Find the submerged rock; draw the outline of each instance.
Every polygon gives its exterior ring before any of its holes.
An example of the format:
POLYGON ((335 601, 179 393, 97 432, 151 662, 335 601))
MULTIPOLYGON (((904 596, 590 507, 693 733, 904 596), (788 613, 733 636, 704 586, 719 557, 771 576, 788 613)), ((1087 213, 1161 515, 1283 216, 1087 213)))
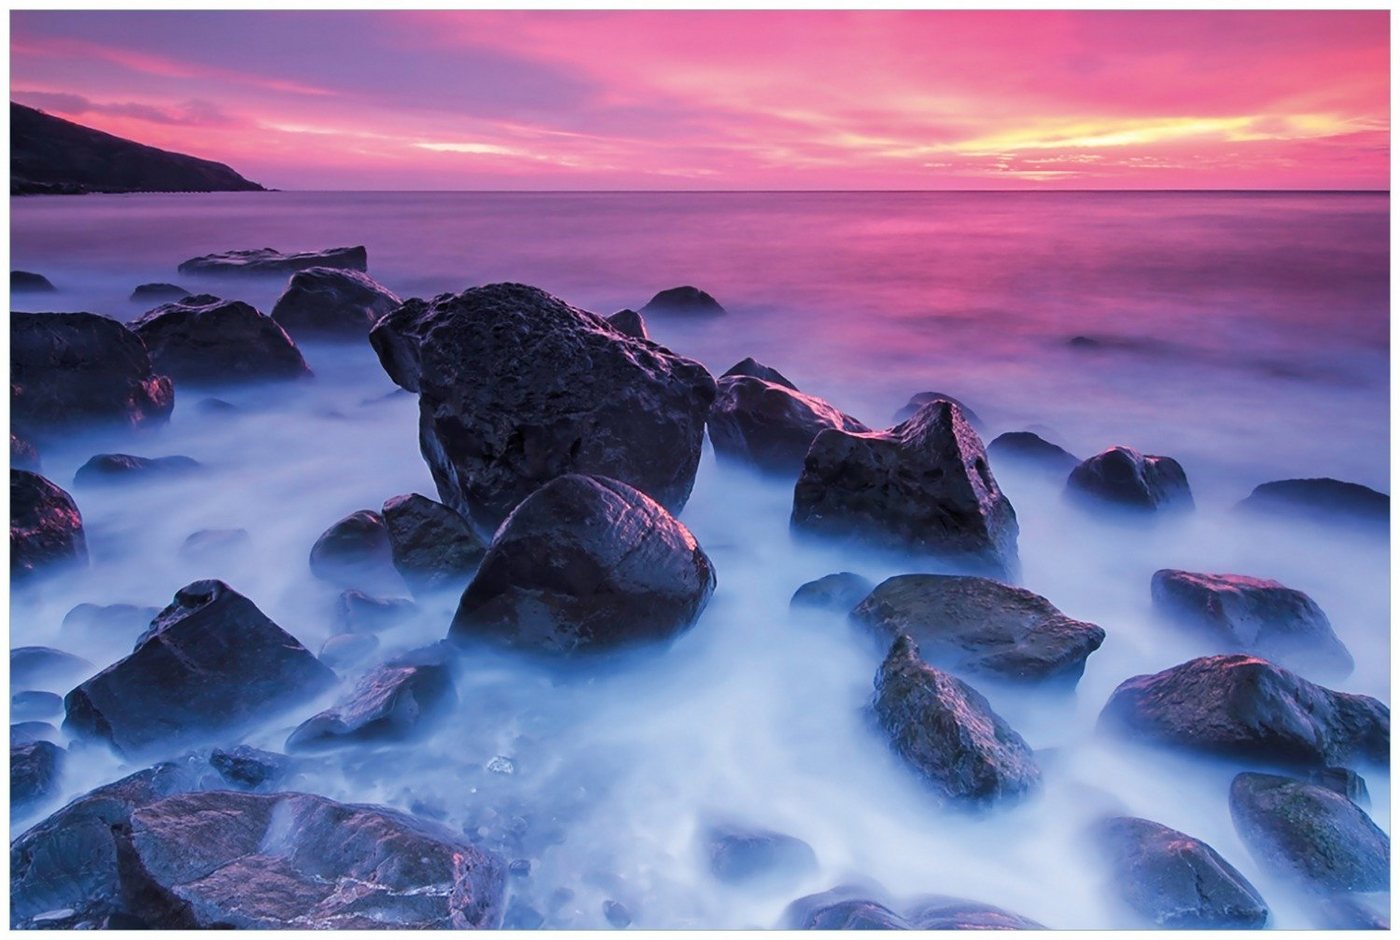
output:
POLYGON ((710 561, 687 528, 650 497, 623 483, 606 478, 572 474, 554 479, 523 501, 501 526, 473 580, 464 593, 451 627, 451 637, 460 640, 479 637, 540 652, 565 653, 605 650, 642 642, 669 639, 689 628, 699 616, 715 587, 715 574, 710 561))
POLYGON ((54 717, 63 713, 63 699, 51 691, 29 690, 12 694, 10 704, 10 715, 12 720, 36 720, 54 717))
POLYGON ((209 764, 228 785, 241 790, 254 790, 274 787, 289 774, 292 764, 290 759, 282 755, 244 745, 240 745, 231 749, 214 749, 209 755, 209 764))
POLYGON ((930 663, 953 671, 988 675, 1015 681, 1075 681, 1082 675, 1086 658, 1102 644, 1106 632, 1096 625, 1067 617, 1042 596, 986 578, 915 574, 892 577, 879 585, 850 612, 852 620, 874 632, 885 644, 906 633, 914 640, 930 663))
POLYGON ((11 458, 11 469, 20 469, 37 473, 41 472, 41 462, 38 450, 34 443, 21 435, 11 431, 10 436, 11 458))
POLYGON ((721 377, 747 376, 757 378, 769 383, 779 385, 794 391, 798 391, 798 387, 777 370, 761 363, 750 357, 746 357, 726 371, 721 377))
POLYGON ((287 750, 314 749, 366 742, 410 740, 428 730, 455 705, 457 699, 448 667, 440 664, 408 665, 385 664, 363 676, 349 695, 333 706, 302 723, 286 741, 287 750))
POLYGON ((1320 521, 1381 524, 1389 525, 1389 496, 1359 484, 1326 478, 1284 480, 1265 483, 1256 487, 1249 496, 1238 504, 1239 509, 1258 514, 1299 515, 1320 521))
POLYGON ((650 339, 645 320, 641 314, 630 309, 625 309, 605 318, 607 322, 616 330, 626 336, 637 339, 646 340, 650 339))
POLYGON ((842 613, 848 613, 874 589, 874 583, 859 575, 849 572, 839 572, 802 585, 795 592, 790 602, 791 608, 817 608, 831 610, 842 613))
POLYGON ((162 302, 179 300, 194 293, 177 285, 165 282, 151 282, 139 285, 134 289, 129 299, 134 302, 162 302))
POLYGON ((11 469, 10 498, 11 526, 11 577, 16 582, 24 581, 44 571, 88 563, 88 556, 81 514, 69 494, 45 478, 27 471, 11 469))
POLYGON ((1151 589, 1154 606, 1163 614, 1211 637, 1224 650, 1249 652, 1288 667, 1343 677, 1354 669, 1353 658, 1334 632, 1326 615, 1308 595, 1271 580, 1253 578, 1241 575, 1196 573, 1164 568, 1153 575, 1151 589))
POLYGON ((337 670, 345 670, 366 660, 379 646, 378 637, 371 633, 346 633, 331 636, 323 645, 319 654, 319 659, 328 666, 337 670))
POLYGON ((1069 475, 1066 492, 1077 499, 1090 503, 1109 504, 1134 510, 1149 511, 1185 510, 1195 508, 1187 477, 1179 463, 1172 458, 1142 454, 1132 448, 1115 446, 1080 463, 1069 475))
POLYGON ((146 479, 186 476, 201 469, 202 465, 191 458, 179 455, 151 458, 122 454, 98 454, 91 458, 76 471, 74 484, 88 486, 129 482, 146 479))
POLYGON ((989 443, 987 449, 988 456, 998 464, 1017 464, 1063 478, 1080 463, 1080 459, 1057 445, 1050 442, 1031 431, 1004 432, 989 443))
POLYGON ((55 292, 56 288, 48 278, 40 274, 24 271, 12 270, 11 275, 11 294, 32 293, 48 293, 55 292))
POLYGON ((1326 767, 1310 772, 1308 781, 1324 787, 1346 797, 1359 806, 1369 805, 1369 794, 1364 779, 1360 774, 1348 768, 1338 767, 1326 767))
POLYGON ((370 510, 361 510, 350 514, 335 523, 320 536, 311 549, 309 562, 312 573, 319 578, 342 586, 353 587, 365 582, 382 584, 392 567, 392 555, 390 539, 384 518, 378 513, 370 510))
POLYGON ((709 434, 717 456, 751 464, 769 473, 798 474, 813 440, 823 429, 831 428, 856 433, 870 431, 865 425, 837 410, 821 399, 752 376, 732 376, 719 379, 717 394, 708 419, 709 434))
POLYGON ((67 688, 74 681, 92 673, 95 668, 88 660, 60 650, 41 646, 14 647, 10 652, 10 688, 60 687, 67 688))
POLYGON ((708 315, 721 315, 727 312, 709 293, 689 285, 659 291, 641 310, 642 315, 663 314, 708 315))
POLYGON ((486 546, 464 518, 446 506, 418 494, 405 494, 392 498, 383 504, 382 516, 388 537, 394 566, 410 586, 424 590, 463 587, 485 554, 486 546))
POLYGON ((10 798, 12 816, 18 811, 27 811, 50 799, 56 794, 66 752, 49 741, 42 740, 17 746, 12 743, 10 758, 10 798))
POLYGON ((367 270, 367 253, 364 246, 331 248, 321 251, 283 253, 271 248, 226 251, 193 258, 181 263, 178 269, 181 273, 224 276, 237 275, 263 276, 282 275, 317 267, 363 271, 367 270))
POLYGON ((761 882, 797 877, 816 868, 816 856, 809 844, 797 838, 773 831, 729 826, 713 826, 706 831, 704 840, 710 871, 721 883, 734 884, 761 882))
POLYGON ((339 634, 350 633, 375 633, 396 626, 418 613, 418 606, 408 599, 376 597, 357 590, 346 590, 339 595, 336 603, 335 632, 339 634))
POLYGON ((1016 543, 1019 530, 1013 507, 995 482, 980 441, 956 405, 940 400, 927 405, 905 423, 882 432, 854 433, 832 429, 822 431, 812 443, 795 490, 791 523, 794 529, 820 535, 851 537, 940 558, 954 565, 1013 578, 1019 567, 1016 543))
POLYGON ((132 641, 147 629, 151 622, 160 612, 160 608, 128 604, 99 605, 84 603, 77 605, 68 611, 60 627, 64 634, 75 633, 86 635, 96 635, 114 633, 131 637, 132 641))
POLYGON ((517 504, 544 483, 568 472, 606 475, 640 489, 672 511, 679 511, 689 497, 701 451, 705 421, 715 394, 715 382, 703 366, 648 342, 624 337, 599 318, 530 286, 498 283, 424 301, 411 299, 375 326, 370 338, 389 376, 403 388, 420 393, 420 443, 443 502, 472 521, 478 531, 493 531, 517 504))
POLYGON ((977 414, 958 398, 939 392, 929 391, 915 394, 909 400, 893 417, 893 421, 897 424, 907 421, 920 411, 924 406, 937 401, 945 401, 956 405, 961 411, 967 422, 975 429, 981 430, 983 423, 977 414))
POLYGON ((185 539, 179 551, 181 557, 192 561, 207 562, 221 561, 229 557, 247 552, 253 544, 248 530, 240 528, 230 529, 205 529, 194 532, 185 539))
POLYGON ((62 739, 58 728, 48 722, 36 721, 24 721, 10 724, 10 738, 12 748, 42 741, 57 743, 62 739))
POLYGON ((239 301, 225 301, 210 295, 199 295, 159 306, 133 321, 131 327, 148 347, 155 365, 181 383, 203 385, 240 381, 291 379, 312 375, 299 350, 281 326, 250 305, 239 301))
POLYGON ((274 306, 270 316, 293 337, 337 337, 364 338, 380 318, 403 303, 395 294, 361 271, 324 267, 311 267, 293 274, 286 289, 274 306))
POLYGON ((1389 763, 1389 708, 1370 696, 1339 693, 1312 683, 1272 663, 1248 655, 1221 655, 1195 659, 1159 673, 1131 678, 1115 689, 1100 717, 1100 725, 1143 741, 1274 764, 1343 765, 1359 760, 1389 763))

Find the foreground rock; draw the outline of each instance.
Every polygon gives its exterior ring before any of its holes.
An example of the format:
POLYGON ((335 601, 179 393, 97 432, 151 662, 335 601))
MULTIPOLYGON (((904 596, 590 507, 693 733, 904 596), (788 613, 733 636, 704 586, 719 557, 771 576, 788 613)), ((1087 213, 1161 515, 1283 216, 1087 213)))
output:
POLYGON ((69 494, 45 478, 27 471, 12 469, 10 491, 11 535, 11 577, 17 583, 31 578, 43 571, 87 563, 88 557, 82 519, 77 507, 69 494))
POLYGON ((1031 468, 1063 478, 1080 463, 1080 459, 1062 448, 1048 441, 1031 431, 1004 432, 987 445, 988 456, 999 465, 1017 464, 1027 468, 1031 468))
POLYGON ((874 633, 885 644, 907 633, 919 646, 928 662, 946 669, 1025 682, 1065 681, 1072 684, 1082 675, 1086 658, 1102 644, 1106 632, 1096 625, 1067 617, 1042 596, 986 578, 916 574, 892 577, 879 585, 851 611, 851 619, 874 633))
POLYGON ((129 299, 134 302, 158 303, 179 300, 194 293, 178 285, 165 282, 152 282, 138 285, 133 291, 129 299))
POLYGON ((518 503, 545 482, 567 473, 592 473, 614 478, 641 490, 675 513, 684 505, 692 488, 715 384, 704 367, 653 344, 624 337, 602 320, 535 288, 517 284, 495 284, 425 301, 411 299, 375 326, 370 338, 389 376, 403 388, 420 393, 420 443, 443 502, 472 521, 478 531, 491 532, 518 503))
POLYGON ((1013 507, 995 482, 980 441, 956 405, 940 400, 927 405, 905 423, 882 432, 854 433, 833 429, 821 432, 812 443, 795 490, 791 525, 797 530, 822 535, 852 538, 938 557, 953 565, 1012 579, 1019 568, 1016 544, 1019 530, 1013 507))
POLYGON ((1187 478, 1179 463, 1172 458, 1142 454, 1132 448, 1115 446, 1080 463, 1069 475, 1066 493, 1086 504, 1106 504, 1145 512, 1187 510, 1195 507, 1187 478))
POLYGON ((52 743, 43 740, 17 746, 12 744, 10 752, 10 800, 11 814, 28 811, 47 801, 56 795, 66 752, 52 743))
POLYGON ((331 248, 321 251, 283 253, 271 248, 226 251, 193 258, 181 263, 178 269, 181 273, 200 275, 233 276, 237 275, 256 276, 284 275, 316 267, 362 271, 367 270, 367 254, 364 246, 331 248))
POLYGON ((626 336, 637 339, 646 340, 650 339, 645 320, 641 314, 630 309, 624 309, 606 318, 607 322, 616 330, 626 336))
POLYGON ((907 905, 898 905, 906 911, 903 915, 866 895, 883 893, 858 886, 841 886, 822 893, 802 898, 790 904, 785 913, 782 926, 791 929, 816 930, 874 929, 929 930, 1045 930, 1044 926, 1027 918, 984 903, 942 895, 926 895, 907 905))
POLYGON ((131 654, 84 682, 67 695, 65 729, 74 734, 102 739, 127 756, 189 744, 214 733, 233 734, 270 718, 291 705, 318 694, 334 682, 334 674, 294 638, 266 617, 254 604, 221 581, 196 581, 176 593, 173 603, 161 612, 131 654))
POLYGON ((1195 659, 1157 674, 1134 677, 1117 687, 1100 716, 1100 725, 1143 741, 1274 764, 1295 764, 1312 766, 1345 765, 1358 761, 1389 763, 1389 708, 1370 696, 1341 693, 1323 688, 1266 661, 1246 655, 1222 655, 1195 659))
POLYGON ((293 274, 286 289, 272 309, 271 317, 293 337, 330 338, 364 338, 380 318, 403 303, 395 294, 361 271, 322 267, 312 267, 293 274))
POLYGON ((70 430, 96 425, 141 428, 168 421, 175 401, 170 377, 155 374, 145 342, 128 328, 112 319, 89 313, 12 313, 10 318, 12 430, 40 442, 70 430))
POLYGON ((1121 899, 1154 927, 1173 929, 1248 929, 1264 927, 1270 910, 1252 884, 1209 845, 1183 833, 1143 818, 1115 817, 1099 822, 1092 833, 1109 867, 1114 890, 1121 899))
POLYGON ((393 565, 410 586, 420 590, 459 589, 465 585, 485 554, 486 546, 463 517, 446 506, 418 494, 407 494, 394 497, 384 503, 381 513, 389 541, 393 565))
POLYGON ((816 868, 816 857, 810 845, 800 839, 773 831, 729 826, 712 826, 705 832, 705 847, 711 873, 721 882, 727 884, 748 884, 794 878, 816 868))
POLYGON ((663 290, 656 294, 640 311, 643 315, 668 314, 697 315, 708 316, 725 314, 726 310, 709 293, 689 285, 663 290))
POLYGON ((392 573, 392 553, 390 539, 384 518, 372 510, 361 510, 350 514, 335 523, 320 536, 311 549, 309 562, 312 573, 318 578, 346 587, 355 587, 364 584, 382 584, 392 573))
POLYGON ((790 600, 790 608, 814 608, 830 610, 841 613, 848 613, 874 589, 875 585, 865 577, 849 572, 839 572, 801 585, 790 600))
POLYGON ((248 381, 301 378, 312 374, 300 352, 281 326, 248 304, 202 294, 157 307, 133 321, 131 327, 146 344, 156 365, 178 382, 195 385, 248 381))
POLYGON ((147 479, 155 479, 185 476, 198 471, 202 466, 196 461, 186 456, 171 456, 152 458, 123 454, 100 454, 91 458, 75 473, 74 484, 91 486, 130 482, 147 479))
POLYGON ((1151 589, 1154 606, 1164 615, 1212 638, 1223 650, 1248 652, 1293 669, 1340 677, 1350 674, 1355 664, 1349 652, 1336 635, 1326 615, 1308 595, 1274 581, 1238 575, 1196 573, 1164 568, 1153 575, 1151 589))
POLYGON ((557 653, 597 651, 670 638, 691 627, 707 603, 716 583, 713 566, 688 529, 648 496, 616 480, 573 474, 554 479, 521 503, 500 528, 477 573, 463 595, 451 628, 451 637, 460 640, 478 637, 540 652, 557 653))
POLYGON ((761 363, 750 357, 746 357, 724 373, 721 378, 736 376, 749 376, 796 391, 798 387, 777 370, 761 363))
POLYGON ((727 376, 717 382, 717 394, 708 419, 709 435, 718 456, 753 465, 766 472, 795 475, 801 471, 808 450, 817 434, 829 428, 855 433, 869 432, 865 425, 835 409, 823 400, 762 379, 749 376, 727 376))
POLYGON ((894 749, 926 779, 940 796, 952 802, 976 806, 1019 800, 1039 787, 1041 775, 1029 746, 990 706, 984 697, 960 680, 921 661, 917 645, 906 635, 897 638, 876 677, 874 708, 880 726, 889 737, 894 749))
POLYGON ((51 293, 57 290, 48 278, 40 274, 24 271, 12 270, 11 275, 11 294, 32 293, 51 293))
POLYGON ((354 743, 409 740, 427 731, 456 704, 456 695, 448 668, 441 664, 385 664, 365 675, 345 699, 302 723, 288 738, 286 746, 289 751, 319 749, 354 743))
POLYGON ((927 405, 939 401, 945 401, 956 405, 962 412, 968 423, 975 429, 981 430, 983 423, 977 414, 958 398, 939 392, 929 391, 915 394, 909 400, 892 418, 896 424, 904 422, 911 418, 927 405))
POLYGON ((1325 522, 1389 525, 1389 496, 1362 485, 1328 478, 1277 480, 1259 485, 1238 505, 1241 510, 1253 513, 1302 516, 1325 522))

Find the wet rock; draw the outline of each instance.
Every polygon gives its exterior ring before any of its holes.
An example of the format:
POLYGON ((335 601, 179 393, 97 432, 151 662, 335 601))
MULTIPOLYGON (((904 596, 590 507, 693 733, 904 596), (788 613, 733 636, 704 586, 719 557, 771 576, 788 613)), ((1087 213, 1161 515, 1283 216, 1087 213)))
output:
POLYGON ((226 301, 204 293, 159 306, 131 322, 131 328, 144 341, 157 368, 169 374, 176 382, 192 385, 301 378, 312 375, 301 353, 282 327, 250 305, 239 301, 226 301))
POLYGON ((152 282, 139 285, 134 289, 129 299, 134 302, 141 302, 156 303, 179 300, 194 293, 177 285, 166 282, 152 282))
POLYGON ((1038 788, 1042 776, 1029 746, 991 707, 977 691, 951 675, 924 663, 914 642, 907 635, 897 638, 876 677, 874 707, 877 720, 894 748, 946 801, 976 806, 1018 800, 1038 788))
POLYGON ((689 285, 663 290, 658 293, 640 309, 643 315, 663 314, 706 315, 721 315, 727 312, 709 293, 689 285))
POLYGON ((323 645, 319 654, 319 659, 328 666, 337 670, 343 670, 362 662, 379 647, 379 639, 373 633, 348 633, 331 636, 323 645))
POLYGON ((86 603, 77 605, 66 614, 60 630, 66 634, 96 635, 109 633, 130 636, 133 640, 147 629, 151 622, 160 612, 160 608, 127 604, 98 605, 86 603))
POLYGON ((1346 797, 1359 806, 1369 806, 1369 794, 1363 777, 1355 771, 1348 768, 1338 767, 1325 767, 1311 772, 1308 778, 1309 782, 1325 787, 1346 797))
POLYGON ((12 270, 11 275, 11 294, 32 293, 50 293, 56 291, 55 287, 47 277, 31 272, 12 270))
POLYGON ((383 505, 382 516, 389 541, 393 564, 407 584, 419 590, 461 589, 481 562, 487 547, 464 518, 444 505, 418 494, 406 494, 391 498, 383 505))
POLYGON ((74 480, 75 485, 84 486, 106 485, 186 476, 199 471, 203 467, 200 463, 186 456, 172 456, 148 458, 124 454, 99 454, 91 458, 77 470, 74 480))
POLYGON ((832 428, 853 433, 869 432, 865 425, 837 410, 821 399, 752 376, 731 376, 719 379, 717 394, 708 419, 709 434, 718 456, 753 465, 767 472, 783 474, 798 474, 814 438, 823 430, 832 428))
POLYGON ((63 714, 63 699, 53 692, 32 690, 16 693, 11 696, 10 713, 11 719, 23 721, 45 719, 63 714))
POLYGON ((270 248, 225 251, 193 258, 181 263, 178 269, 181 273, 200 275, 233 276, 237 275, 264 276, 282 275, 317 267, 361 271, 367 270, 367 253, 364 246, 353 246, 314 251, 285 253, 270 248))
POLYGON ((928 391, 915 394, 909 400, 893 417, 894 424, 899 424, 905 422, 919 412, 924 406, 937 401, 946 401, 958 406, 968 424, 979 431, 985 426, 978 415, 963 402, 959 399, 941 392, 928 391))
POLYGON ((508 931, 535 930, 544 925, 544 916, 532 906, 517 897, 513 897, 505 914, 501 928, 508 931))
POLYGON ((19 469, 39 473, 41 469, 41 462, 39 453, 34 443, 26 438, 12 431, 10 435, 11 455, 11 469, 19 469))
POLYGON ((362 271, 313 266, 293 274, 286 289, 272 309, 271 317, 293 337, 331 337, 364 338, 380 318, 400 305, 401 299, 362 271))
POLYGON ((851 611, 851 620, 872 631, 885 644, 906 633, 916 642, 929 663, 950 670, 1024 682, 1060 681, 1072 684, 1082 675, 1086 658, 1101 646, 1106 632, 1099 626, 1067 617, 1042 596, 986 578, 915 574, 892 577, 879 585, 851 611))
POLYGON ((606 318, 609 324, 624 335, 637 339, 650 340, 644 317, 639 313, 630 309, 624 309, 606 318))
POLYGON ((90 313, 11 313, 11 429, 40 442, 68 431, 94 425, 142 428, 167 422, 175 401, 170 377, 155 374, 146 345, 138 335, 116 320, 90 313))
POLYGON ((816 868, 816 856, 809 844, 797 838, 773 831, 729 826, 713 826, 705 833, 705 840, 710 872, 721 882, 727 884, 741 884, 794 878, 816 868))
POLYGON ((66 698, 66 730, 73 734, 106 740, 120 752, 130 755, 157 749, 168 750, 214 733, 235 734, 317 694, 334 682, 334 674, 289 634, 272 622, 250 601, 219 580, 197 581, 180 590, 138 641, 134 652, 76 687, 66 698))
POLYGON ((1278 877, 1288 879, 1314 892, 1325 894, 1389 890, 1390 854, 1389 838, 1355 803, 1330 789, 1285 777, 1258 773, 1237 774, 1230 787, 1230 811, 1237 831, 1261 868, 1278 877))
POLYGON ((1172 458, 1142 454, 1132 448, 1115 446, 1080 463, 1068 476, 1066 493, 1086 504, 1109 504, 1123 508, 1150 512, 1189 510, 1195 506, 1186 476, 1179 463, 1172 458))
POLYGON ((981 443, 957 406, 942 400, 927 405, 906 422, 886 431, 858 434, 832 429, 821 432, 813 441, 795 489, 791 524, 795 530, 822 535, 853 538, 936 557, 955 565, 998 576, 1014 577, 1019 568, 1016 544, 1019 530, 1014 510, 994 479, 981 443))
POLYGON ((810 899, 801 899, 789 907, 788 922, 792 924, 794 929, 805 930, 908 930, 914 928, 903 917, 881 904, 872 900, 857 898, 849 898, 825 903, 813 904, 810 899))
POLYGON ((1261 514, 1302 516, 1318 521, 1389 525, 1389 496, 1359 484, 1327 478, 1277 480, 1259 485, 1237 507, 1243 511, 1261 514))
POLYGON ((624 904, 615 900, 606 900, 603 905, 603 914, 608 923, 616 929, 624 929, 632 923, 632 914, 624 904))
POLYGON ((375 633, 395 627, 414 616, 418 611, 417 605, 407 599, 375 597, 357 590, 346 590, 337 597, 334 629, 338 634, 361 633, 375 633))
POLYGON ((392 556, 390 540, 384 519, 378 512, 362 510, 350 514, 338 521, 321 535, 310 551, 310 569, 316 577, 342 586, 353 587, 360 584, 383 584, 392 567, 392 556))
POLYGON ((700 615, 715 587, 715 574, 710 561, 687 528, 648 496, 619 481, 570 473, 545 485, 521 503, 502 525, 473 580, 464 593, 451 627, 451 638, 462 641, 477 637, 539 652, 558 653, 601 651, 642 642, 666 640, 688 629, 700 615))
POLYGON ((43 740, 17 746, 12 743, 10 761, 10 795, 12 816, 16 811, 28 811, 56 795, 66 752, 52 743, 43 740))
POLYGON ((1274 581, 1238 575, 1196 573, 1164 568, 1153 575, 1151 586, 1153 604, 1163 615, 1211 637, 1223 650, 1249 652, 1287 667, 1339 677, 1350 674, 1355 665, 1349 652, 1336 635, 1326 615, 1308 595, 1274 581))
POLYGON ((906 919, 916 930, 1045 930, 1044 925, 1019 915, 994 906, 958 898, 942 896, 930 896, 914 904, 906 915, 906 919))
POLYGON ((874 589, 874 583, 860 575, 849 572, 839 572, 802 585, 795 592, 790 602, 790 608, 816 608, 848 613, 874 589))
POLYGON ((229 786, 242 790, 271 789, 290 773, 291 760, 283 755, 243 745, 230 749, 214 749, 209 756, 209 764, 229 786))
POLYGON ((1123 901, 1154 927, 1177 929, 1244 929, 1264 927, 1270 910, 1252 884, 1209 845, 1186 834, 1145 819, 1119 816, 1103 820, 1093 828, 1093 836, 1111 871, 1112 888, 1123 901))
POLYGON ((1100 726, 1132 736, 1136 740, 1274 764, 1344 765, 1357 761, 1389 762, 1389 707, 1371 697, 1331 691, 1259 658, 1245 655, 1221 655, 1195 659, 1153 675, 1138 676, 1124 682, 1113 692, 1100 717, 1100 726))
POLYGON ((720 379, 737 376, 748 376, 760 379, 766 382, 785 387, 793 391, 798 391, 798 387, 777 370, 761 363, 749 356, 732 366, 720 379))
POLYGON ((10 651, 10 688, 41 688, 70 687, 73 682, 96 671, 94 665, 86 659, 54 648, 38 646, 17 647, 10 651))
POLYGON ((705 421, 715 394, 714 381, 704 367, 650 343, 621 336, 598 317, 568 305, 543 291, 519 284, 495 284, 425 301, 410 300, 379 323, 370 338, 388 374, 399 386, 420 393, 420 443, 443 502, 472 521, 478 531, 491 532, 518 503, 544 483, 566 473, 600 473, 638 488, 672 511, 679 511, 689 496, 701 451, 705 421))
POLYGON ((205 529, 194 532, 185 539, 179 551, 180 556, 188 560, 202 562, 216 562, 248 552, 252 546, 251 538, 246 529, 233 528, 231 529, 205 529))
POLYGON ((445 665, 403 665, 385 664, 363 676, 350 694, 335 705, 302 723, 286 741, 287 750, 311 750, 369 742, 410 740, 426 732, 452 709, 457 700, 450 673, 445 665))
POLYGON ((987 454, 998 465, 1015 464, 1058 476, 1062 478, 1080 463, 1080 459, 1057 445, 1050 442, 1030 431, 1004 432, 987 445, 987 454))
POLYGON ((24 721, 10 725, 10 738, 12 747, 27 745, 41 741, 56 743, 61 740, 59 729, 47 722, 37 721, 24 721))
POLYGON ((87 563, 88 557, 81 515, 69 494, 45 478, 27 471, 11 469, 11 578, 17 583, 31 579, 39 573, 87 563))

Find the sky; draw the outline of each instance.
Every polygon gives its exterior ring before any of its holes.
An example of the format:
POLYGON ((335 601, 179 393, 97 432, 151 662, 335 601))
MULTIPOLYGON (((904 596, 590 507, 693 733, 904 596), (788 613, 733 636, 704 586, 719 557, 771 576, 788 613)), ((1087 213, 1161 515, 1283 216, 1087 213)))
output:
POLYGON ((1388 11, 671 11, 327 11, 177 12, 35 11, 11 13, 11 97, 56 115, 148 144, 226 162, 251 180, 282 189, 456 190, 733 189, 1389 189, 1388 11))

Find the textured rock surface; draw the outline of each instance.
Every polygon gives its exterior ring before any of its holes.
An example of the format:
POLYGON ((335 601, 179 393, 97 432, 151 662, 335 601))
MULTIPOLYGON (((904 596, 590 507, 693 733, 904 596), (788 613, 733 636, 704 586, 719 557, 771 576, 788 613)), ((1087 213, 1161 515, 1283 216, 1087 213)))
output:
POLYGON ((761 363, 750 357, 746 357, 724 373, 721 378, 737 376, 748 376, 760 379, 770 383, 785 387, 791 390, 798 391, 798 387, 777 370, 761 363))
POLYGON ((18 583, 48 569, 58 569, 72 565, 86 564, 88 557, 82 519, 77 507, 69 494, 45 478, 27 471, 12 469, 10 494, 11 530, 11 578, 18 583))
POLYGON ((689 285, 663 290, 657 293, 640 311, 643 315, 663 314, 708 315, 721 315, 727 312, 709 293, 689 285))
POLYGON ((181 383, 195 385, 262 380, 302 378, 312 373, 293 341, 277 323, 248 304, 238 301, 225 301, 210 295, 197 295, 157 307, 131 322, 131 328, 145 343, 157 368, 181 383))
POLYGON ((75 484, 89 486, 183 476, 198 471, 202 466, 191 458, 179 455, 151 458, 122 454, 98 454, 91 458, 77 470, 74 480, 75 484))
POLYGON ((10 755, 10 791, 11 815, 31 809, 55 796, 66 752, 49 741, 40 741, 16 746, 12 743, 10 755))
POLYGON ((1173 458, 1141 454, 1132 448, 1116 446, 1085 460, 1072 470, 1067 481, 1067 493, 1079 500, 1092 504, 1108 504, 1140 511, 1183 510, 1195 507, 1185 472, 1173 458))
POLYGON ((400 298, 362 271, 325 267, 312 267, 293 274, 286 289, 273 307, 270 316, 293 337, 365 337, 378 320, 401 304, 400 298))
POLYGON ((859 575, 849 572, 839 572, 802 585, 795 592, 790 602, 791 608, 817 608, 831 610, 842 613, 848 613, 874 589, 874 583, 859 575))
POLYGON ((42 471, 40 455, 36 446, 32 441, 20 434, 10 431, 11 468, 31 471, 37 473, 42 471))
POLYGON ((446 506, 418 494, 406 494, 394 497, 384 503, 381 513, 389 540, 393 564, 409 585, 417 589, 463 588, 485 554, 486 546, 463 517, 446 506))
POLYGON ((1017 464, 1038 469, 1063 478, 1080 463, 1080 459, 1062 448, 1029 431, 1004 432, 987 445, 987 454, 998 465, 1017 464))
POLYGON ((1380 524, 1389 526, 1389 496, 1359 484, 1327 478, 1277 480, 1259 485, 1238 505, 1241 510, 1266 514, 1300 515, 1323 521, 1380 524))
POLYGON ((756 377, 741 375, 722 377, 717 384, 717 394, 708 419, 709 435, 718 456, 750 464, 769 472, 795 475, 800 472, 812 441, 823 429, 832 428, 854 433, 870 431, 865 425, 832 407, 823 400, 756 377))
POLYGON ((408 740, 428 730, 456 704, 456 695, 448 667, 440 664, 409 665, 384 664, 367 673, 343 700, 299 725, 287 740, 287 749, 317 749, 364 742, 408 740))
POLYGON ((225 251, 197 257, 181 263, 178 269, 181 273, 224 276, 241 275, 259 276, 270 275, 282 275, 317 267, 363 271, 367 270, 367 254, 363 245, 314 251, 286 253, 270 248, 225 251))
POLYGON ((905 916, 915 930, 1046 930, 1045 926, 1022 916, 991 905, 964 899, 940 896, 931 896, 923 899, 910 906, 905 916))

